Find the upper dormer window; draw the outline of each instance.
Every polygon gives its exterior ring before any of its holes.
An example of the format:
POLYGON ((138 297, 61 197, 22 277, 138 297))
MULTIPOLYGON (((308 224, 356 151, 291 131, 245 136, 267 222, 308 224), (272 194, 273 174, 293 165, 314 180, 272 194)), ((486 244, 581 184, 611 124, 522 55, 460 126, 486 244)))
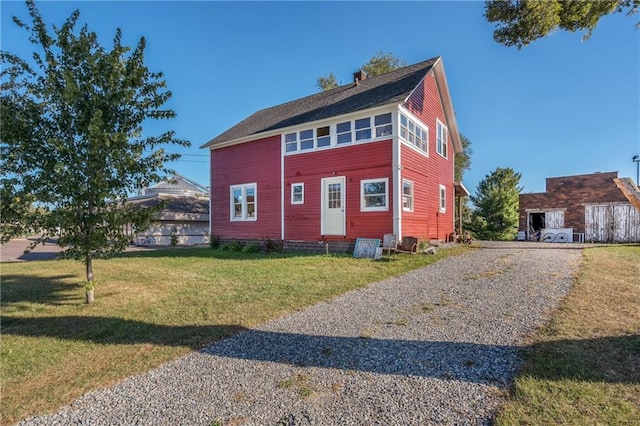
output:
POLYGON ((284 134, 283 140, 284 144, 284 150, 286 154, 294 154, 300 152, 311 151, 322 148, 336 147, 348 144, 365 142, 378 140, 391 137, 393 133, 392 113, 385 113, 379 115, 357 118, 347 121, 315 128, 316 129, 306 129, 294 132, 284 134))
POLYGON ((375 136, 377 137, 390 136, 392 133, 392 116, 390 112, 386 114, 378 115, 374 117, 375 125, 375 136))
POLYGON ((350 121, 337 124, 337 144, 352 143, 351 126, 351 122, 350 121))
POLYGON ((424 127, 404 114, 400 113, 400 137, 413 146, 428 155, 428 131, 426 127, 424 127))
POLYGON ((306 150, 313 149, 314 147, 314 141, 313 130, 311 129, 309 130, 305 130, 300 132, 300 149, 302 150, 306 150))
POLYGON ((286 152, 294 152, 298 150, 297 137, 297 133, 288 133, 290 134, 285 134, 285 148, 286 152))
POLYGON ((317 146, 318 148, 323 147, 330 146, 331 139, 330 136, 330 127, 328 126, 324 126, 326 127, 321 127, 316 130, 317 134, 317 146))
POLYGON ((371 117, 360 119, 355 120, 356 137, 356 141, 371 139, 371 117))

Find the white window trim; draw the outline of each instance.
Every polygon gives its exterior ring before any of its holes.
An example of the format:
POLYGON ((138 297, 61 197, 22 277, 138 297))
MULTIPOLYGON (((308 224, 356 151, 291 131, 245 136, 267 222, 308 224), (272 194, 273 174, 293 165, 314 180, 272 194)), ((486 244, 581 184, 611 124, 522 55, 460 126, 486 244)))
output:
POLYGON ((304 183, 295 183, 291 184, 291 204, 294 205, 304 204, 304 183), (298 201, 294 201, 294 187, 295 187, 299 185, 302 189, 302 200, 298 201))
POLYGON ((447 200, 446 193, 446 186, 444 185, 439 185, 439 212, 441 213, 445 213, 446 211, 446 202, 447 204, 446 198, 447 200))
POLYGON ((345 120, 347 121, 342 121, 334 124, 331 129, 335 129, 335 137, 332 138, 332 145, 337 147, 342 146, 348 146, 354 144, 355 140, 355 133, 354 128, 355 124, 355 120, 345 120), (338 133, 337 127, 341 124, 345 124, 346 123, 350 123, 349 131, 342 132, 338 133), (350 135, 350 141, 346 142, 339 143, 337 137, 341 135, 350 135))
POLYGON ((323 150, 363 144, 385 140, 393 139, 398 132, 397 124, 393 118, 394 114, 397 110, 381 109, 379 110, 372 110, 367 114, 349 114, 339 118, 335 118, 330 122, 322 121, 306 123, 304 126, 297 126, 284 130, 281 134, 281 140, 283 148, 283 155, 287 156, 308 153, 323 150), (368 118, 370 121, 370 126, 365 130, 369 130, 371 134, 370 138, 356 140, 356 132, 366 129, 355 129, 355 121, 368 118), (338 144, 337 125, 346 122, 350 122, 351 126, 349 133, 352 141, 338 144), (317 129, 324 127, 329 127, 330 144, 322 147, 318 147, 318 140, 317 129), (302 149, 301 142, 300 133, 308 130, 313 130, 313 148, 302 149), (387 124, 379 126, 375 126, 375 117, 386 114, 391 114, 392 118, 391 122, 387 124), (286 135, 294 134, 296 138, 295 145, 297 149, 287 152, 286 147, 286 135), (392 125, 391 134, 376 137, 376 133, 377 127, 383 127, 387 125, 392 125))
POLYGON ((407 179, 402 179, 402 205, 403 211, 412 212, 414 211, 414 205, 415 201, 414 194, 414 182, 407 179), (408 208, 404 206, 404 184, 406 183, 410 184, 411 188, 411 206, 408 208))
POLYGON ((317 147, 316 129, 306 129, 298 132, 298 151, 303 152, 312 151, 316 149, 317 147), (310 132, 311 136, 303 139, 302 132, 310 132), (312 145, 308 148, 303 148, 303 143, 308 143, 309 141, 312 145))
POLYGON ((389 211, 389 178, 376 178, 374 179, 368 179, 360 181, 361 185, 360 189, 361 197, 361 212, 384 211, 389 211), (365 207, 365 193, 364 188, 365 184, 370 183, 377 182, 381 182, 381 181, 385 182, 385 198, 386 202, 384 207, 365 207))
POLYGON ((393 112, 381 114, 376 114, 372 116, 372 139, 378 139, 388 137, 390 138, 393 137, 393 131, 394 127, 393 120, 393 112), (376 117, 382 116, 385 115, 389 115, 390 120, 389 123, 385 123, 376 125, 375 121, 376 117), (391 133, 380 135, 382 136, 377 136, 378 130, 386 127, 391 125, 391 133))
POLYGON ((397 134, 400 140, 404 145, 409 147, 415 151, 429 158, 429 135, 430 131, 429 127, 409 111, 403 108, 399 108, 398 112, 397 123, 397 134), (409 141, 401 136, 401 115, 405 115, 408 119, 414 122, 414 125, 419 125, 426 133, 426 151, 419 148, 409 141))
POLYGON ((289 132, 287 133, 283 133, 282 136, 282 140, 285 154, 298 152, 300 151, 299 147, 298 132, 289 132), (295 150, 289 151, 287 151, 287 144, 294 144, 294 142, 296 147, 295 150), (295 141, 291 141, 287 142, 286 137, 290 135, 294 135, 295 137, 295 141))
POLYGON ((436 118, 436 152, 444 158, 448 158, 448 128, 440 120, 436 118), (439 134, 439 130, 440 126, 444 131, 444 140, 442 144, 438 143, 439 134))
POLYGON ((258 206, 257 199, 257 183, 253 183, 233 185, 230 186, 230 220, 235 222, 240 221, 257 221, 258 206), (246 190, 252 188, 254 189, 254 217, 247 217, 246 190), (238 189, 242 190, 242 217, 238 218, 235 216, 234 190, 238 189))
POLYGON ((316 126, 314 129, 314 150, 320 150, 327 149, 332 147, 332 126, 330 125, 324 125, 322 126, 316 126), (319 136, 318 134, 318 130, 325 127, 329 128, 329 134, 324 136, 319 136), (329 139, 329 145, 321 146, 317 145, 319 144, 319 140, 320 138, 324 138, 326 137, 330 138, 329 139))

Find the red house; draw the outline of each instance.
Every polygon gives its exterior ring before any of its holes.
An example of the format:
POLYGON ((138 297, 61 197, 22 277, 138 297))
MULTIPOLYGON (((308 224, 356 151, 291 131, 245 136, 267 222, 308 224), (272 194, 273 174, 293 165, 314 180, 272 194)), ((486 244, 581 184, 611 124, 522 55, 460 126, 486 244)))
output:
POLYGON ((282 240, 286 249, 317 249, 328 242, 333 250, 349 250, 357 238, 381 238, 386 233, 432 240, 446 240, 454 230, 455 188, 465 188, 454 184, 454 154, 462 149, 442 59, 438 57, 368 79, 363 72, 355 73, 353 83, 259 111, 214 138, 202 146, 210 149, 211 171, 211 234, 223 240, 282 240))

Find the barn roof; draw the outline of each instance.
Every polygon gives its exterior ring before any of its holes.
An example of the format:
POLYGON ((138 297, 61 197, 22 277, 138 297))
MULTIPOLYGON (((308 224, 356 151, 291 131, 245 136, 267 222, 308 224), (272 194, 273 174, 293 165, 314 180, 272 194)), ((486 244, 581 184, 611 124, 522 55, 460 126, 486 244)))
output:
POLYGON ((180 196, 165 194, 154 194, 156 195, 132 198, 127 201, 141 207, 153 207, 157 205, 162 201, 166 201, 166 206, 162 211, 166 213, 193 214, 209 214, 209 200, 210 199, 190 196, 180 196))
POLYGON ((166 179, 148 188, 142 189, 142 195, 163 194, 192 195, 198 195, 207 196, 208 192, 207 188, 178 174, 173 175, 170 179, 166 179))

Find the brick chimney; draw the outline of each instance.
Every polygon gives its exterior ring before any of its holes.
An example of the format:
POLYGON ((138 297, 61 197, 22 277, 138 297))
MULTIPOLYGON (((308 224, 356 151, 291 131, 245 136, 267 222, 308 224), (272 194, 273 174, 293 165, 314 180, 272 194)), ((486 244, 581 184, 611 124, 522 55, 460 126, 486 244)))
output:
POLYGON ((368 77, 367 76, 366 72, 360 70, 354 73, 353 72, 354 82, 357 86, 358 85, 360 81, 364 80, 368 77))

